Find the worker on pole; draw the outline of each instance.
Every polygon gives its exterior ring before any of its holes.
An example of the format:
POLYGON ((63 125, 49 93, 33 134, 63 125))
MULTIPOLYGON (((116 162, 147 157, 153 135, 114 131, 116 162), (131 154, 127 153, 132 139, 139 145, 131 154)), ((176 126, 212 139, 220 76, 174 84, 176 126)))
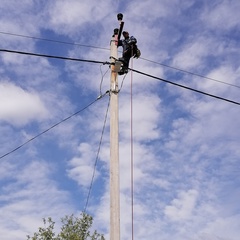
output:
POLYGON ((137 39, 133 36, 130 37, 128 32, 127 31, 123 31, 123 35, 124 39, 118 41, 118 47, 121 46, 122 46, 123 50, 122 57, 118 59, 124 64, 119 72, 119 75, 122 75, 128 72, 129 62, 131 57, 139 58, 141 54, 141 53, 136 44, 137 43, 137 39))

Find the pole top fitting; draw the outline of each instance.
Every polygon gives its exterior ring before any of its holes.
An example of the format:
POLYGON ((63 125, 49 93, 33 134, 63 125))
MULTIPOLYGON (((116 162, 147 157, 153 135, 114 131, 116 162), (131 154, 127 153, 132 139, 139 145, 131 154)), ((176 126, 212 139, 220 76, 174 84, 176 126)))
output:
POLYGON ((118 21, 122 21, 123 17, 123 14, 122 13, 118 13, 117 16, 118 21))

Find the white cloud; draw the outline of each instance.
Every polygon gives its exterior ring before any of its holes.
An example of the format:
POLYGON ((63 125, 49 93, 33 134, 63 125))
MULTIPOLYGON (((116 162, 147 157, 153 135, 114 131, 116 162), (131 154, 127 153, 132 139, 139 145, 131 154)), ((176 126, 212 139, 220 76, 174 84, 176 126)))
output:
POLYGON ((165 215, 173 221, 180 221, 184 220, 189 219, 191 218, 195 208, 197 200, 198 194, 199 193, 195 190, 192 189, 187 191, 179 193, 178 197, 171 201, 171 205, 166 206, 164 211, 165 215))
POLYGON ((203 13, 202 16, 202 20, 207 23, 207 26, 212 28, 215 29, 215 28, 224 30, 228 30, 238 25, 239 23, 238 19, 237 14, 240 8, 240 5, 238 1, 229 1, 231 2, 226 1, 222 1, 222 2, 213 3, 206 7, 206 9, 203 13))
POLYGON ((0 214, 1 218, 0 231, 2 237, 7 240, 16 239, 16 240, 21 239, 28 234, 32 234, 33 230, 37 231, 37 229, 41 224, 41 219, 44 217, 54 216, 58 220, 63 216, 64 212, 68 212, 71 208, 67 203, 68 196, 67 192, 62 191, 57 188, 56 183, 49 178, 50 170, 51 169, 50 165, 40 162, 34 161, 24 168, 19 165, 15 165, 11 171, 10 182, 6 181, 0 195, 0 201, 3 203, 0 208, 0 214))
POLYGON ((9 179, 7 178, 11 177, 12 173, 13 169, 14 171, 14 166, 11 164, 7 162, 1 162, 0 165, 0 178, 1 180, 5 179, 9 179))
MULTIPOLYGON (((97 3, 92 5, 86 0, 80 2, 76 0, 72 0, 68 1, 60 0, 61 1, 50 2, 48 9, 49 18, 50 22, 49 27, 53 28, 54 30, 65 34, 69 34, 73 35, 83 27, 88 24, 97 22, 104 18, 108 12, 109 6, 111 7, 111 1, 105 1, 101 0, 97 3)), ((86 36, 90 37, 89 33, 80 34, 82 33, 78 33, 76 34, 82 36, 83 40, 86 36)))
MULTIPOLYGON (((223 64, 217 68, 210 71, 207 77, 218 80, 224 82, 228 84, 232 84, 232 85, 236 84, 237 86, 237 80, 239 76, 239 74, 231 65, 223 64)), ((224 84, 220 84, 215 81, 211 81, 199 82, 198 80, 197 86, 204 90, 205 91, 211 92, 212 94, 221 95, 221 96, 225 93, 227 93, 232 90, 231 89, 229 86, 229 85, 224 84)))
MULTIPOLYGON (((239 230, 238 220, 239 222, 239 215, 235 214, 237 215, 229 217, 223 218, 219 218, 212 222, 208 224, 208 226, 202 231, 210 233, 209 235, 217 236, 216 235, 220 236, 220 237, 216 239, 227 240, 229 239, 236 240, 239 238, 238 232, 239 230)), ((211 238, 209 237, 209 239, 213 239, 211 238)))
POLYGON ((195 38, 190 40, 190 42, 186 44, 182 50, 174 57, 173 64, 175 66, 184 69, 189 69, 197 67, 201 65, 204 57, 205 57, 211 53, 211 49, 210 49, 212 45, 211 41, 204 39, 206 38, 201 37, 197 37, 195 38))
MULTIPOLYGON (((81 156, 82 157, 75 157, 69 161, 69 166, 68 173, 69 177, 75 180, 80 186, 89 187, 93 174, 93 172, 96 156, 94 155, 95 151, 93 151, 93 147, 90 144, 86 143, 81 143, 78 149, 81 156)), ((94 181, 95 180, 96 180, 98 176, 99 175, 97 170, 96 169, 94 181)))
MULTIPOLYGON (((148 93, 143 94, 142 92, 138 94, 134 95, 132 121, 134 121, 133 130, 134 139, 138 141, 146 141, 155 139, 159 137, 160 133, 157 127, 161 122, 161 117, 159 112, 161 112, 161 100, 155 95, 148 93)), ((131 117, 130 106, 130 98, 125 95, 125 98, 121 98, 120 109, 120 124, 121 134, 125 139, 129 139, 130 135, 130 129, 126 126, 130 126, 131 117)))
MULTIPOLYGON (((239 231, 236 224, 239 220, 237 199, 239 182, 238 172, 239 166, 239 146, 238 107, 234 105, 161 83, 155 79, 133 73, 134 185, 134 215, 135 239, 158 239, 160 235, 162 240, 233 240, 238 239, 239 231)), ((206 1, 198 2, 191 0, 182 2, 178 0, 158 2, 151 0, 141 2, 134 0, 130 2, 115 1, 50 1, 44 4, 37 1, 12 1, 2 1, 0 19, 0 30, 91 45, 108 47, 113 29, 118 26, 116 14, 123 11, 126 30, 137 37, 143 58, 193 70, 199 74, 236 84, 239 78, 239 64, 237 52, 239 45, 237 33, 239 5, 236 1, 206 1)), ((0 165, 1 184, 0 235, 11 240, 19 238, 23 239, 26 233, 36 231, 41 224, 41 217, 50 215, 56 218, 64 216, 68 209, 81 211, 81 203, 86 194, 82 194, 82 190, 89 187, 106 109, 107 101, 101 101, 79 115, 55 128, 46 135, 28 145, 23 149, 9 156, 0 165)), ((99 65, 84 63, 49 60, 1 53, 1 64, 0 71, 4 80, 0 85, 1 153, 22 141, 45 129, 83 107, 98 96, 101 77, 99 65)), ((121 240, 129 239, 131 233, 130 164, 130 97, 131 71, 125 79, 123 87, 119 95, 120 117, 121 240)), ((102 188, 93 188, 88 208, 95 218, 94 227, 103 229, 109 238, 109 123, 107 123, 94 183, 102 182, 102 188)), ((7 47, 82 58, 109 61, 110 51, 9 36, 2 35, 2 47, 7 47)), ((143 59, 133 60, 133 68, 160 77, 186 84, 193 87, 238 101, 239 94, 238 89, 212 81, 187 75, 143 59)), ((109 73, 105 76, 102 88, 103 93, 109 89, 109 73)), ((120 84, 123 77, 119 77, 120 84)))
POLYGON ((3 82, 0 85, 0 119, 8 122, 14 125, 24 125, 34 120, 37 121, 41 120, 47 117, 48 112, 41 99, 36 93, 30 92, 19 87, 11 83, 3 82))

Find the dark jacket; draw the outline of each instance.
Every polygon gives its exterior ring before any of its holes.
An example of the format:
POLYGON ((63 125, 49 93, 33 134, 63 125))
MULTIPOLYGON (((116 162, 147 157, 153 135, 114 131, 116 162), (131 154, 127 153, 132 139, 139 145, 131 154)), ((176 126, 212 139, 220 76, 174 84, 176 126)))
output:
POLYGON ((131 57, 131 51, 132 48, 135 44, 136 46, 137 41, 135 37, 132 36, 123 40, 119 40, 118 42, 118 46, 122 46, 123 48, 123 57, 127 55, 130 55, 129 57, 131 57))

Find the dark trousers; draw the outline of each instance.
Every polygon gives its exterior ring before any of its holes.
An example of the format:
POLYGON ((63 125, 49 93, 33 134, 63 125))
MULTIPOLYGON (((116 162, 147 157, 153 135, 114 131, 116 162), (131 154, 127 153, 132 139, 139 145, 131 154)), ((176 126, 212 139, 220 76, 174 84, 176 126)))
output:
POLYGON ((123 67, 126 69, 128 69, 129 65, 130 58, 132 57, 132 53, 131 49, 129 49, 124 52, 123 53, 122 58, 118 59, 123 62, 123 67))

